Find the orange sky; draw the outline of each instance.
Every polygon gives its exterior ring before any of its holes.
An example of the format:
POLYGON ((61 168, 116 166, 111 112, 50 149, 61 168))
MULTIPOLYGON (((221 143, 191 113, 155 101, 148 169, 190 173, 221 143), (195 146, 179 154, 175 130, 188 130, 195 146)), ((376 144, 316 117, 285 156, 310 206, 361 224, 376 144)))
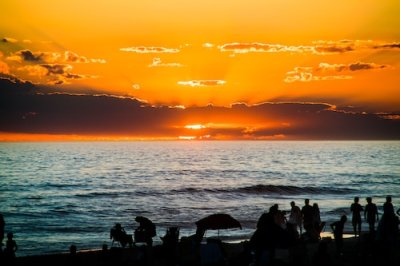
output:
MULTIPOLYGON (((134 1, 126 0, 102 1, 85 1, 5 0, 0 2, 0 72, 3 78, 15 78, 33 83, 42 93, 57 92, 69 94, 104 94, 112 96, 126 96, 137 99, 154 106, 203 107, 209 105, 227 107, 239 102, 250 106, 267 102, 320 103, 346 108, 350 106, 358 112, 395 114, 390 118, 397 118, 400 104, 400 5, 400 1, 348 0, 327 1, 299 0, 194 1, 172 0, 134 1)), ((231 118, 217 120, 203 119, 199 113, 196 117, 184 118, 195 124, 232 124, 231 118)), ((245 127, 266 127, 269 122, 263 121, 256 123, 246 116, 233 123, 245 127)), ((0 124, 0 132, 12 139, 14 133, 24 134, 29 132, 10 132, 8 119, 0 124)), ((158 132, 157 137, 175 137, 158 132)), ((82 134, 77 127, 76 135, 82 134)), ((288 124, 286 120, 277 123, 288 124)))

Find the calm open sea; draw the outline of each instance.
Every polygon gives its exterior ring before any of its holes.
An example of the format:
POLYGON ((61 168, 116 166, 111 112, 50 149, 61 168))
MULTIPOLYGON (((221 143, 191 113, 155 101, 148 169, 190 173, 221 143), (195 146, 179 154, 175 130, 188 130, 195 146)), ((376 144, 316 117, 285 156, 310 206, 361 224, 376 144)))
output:
MULTIPOLYGON (((195 233, 195 221, 209 214, 223 212, 230 214, 241 222, 244 230, 221 230, 220 235, 232 240, 247 238, 252 234, 259 216, 273 204, 277 202, 282 210, 289 210, 289 201, 293 200, 302 207, 305 198, 310 198, 311 203, 317 202, 320 206, 322 219, 329 222, 338 219, 341 214, 348 213, 354 196, 360 196, 363 205, 367 196, 372 196, 380 208, 386 195, 391 195, 396 209, 400 207, 400 142, 328 141, 290 141, 286 142, 254 141, 172 141, 168 142, 92 142, 40 143, 0 143, 0 212, 5 216, 6 232, 12 231, 19 246, 17 256, 67 251, 70 244, 76 244, 79 249, 100 248, 103 243, 110 245, 109 230, 116 222, 120 222, 130 234, 137 225, 133 218, 138 215, 146 216, 156 223, 158 236, 163 236, 168 226, 180 226, 182 236, 195 233)), ((209 231, 208 236, 216 233, 209 231)))

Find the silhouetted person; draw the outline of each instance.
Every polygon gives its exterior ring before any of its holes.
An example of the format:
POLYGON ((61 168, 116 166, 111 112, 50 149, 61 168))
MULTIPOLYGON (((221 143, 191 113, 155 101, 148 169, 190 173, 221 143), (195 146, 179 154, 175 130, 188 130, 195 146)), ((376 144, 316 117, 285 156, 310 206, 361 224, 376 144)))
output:
POLYGON ((398 229, 398 219, 395 214, 391 196, 387 196, 386 201, 383 206, 383 210, 384 210, 380 223, 378 227, 378 238, 383 241, 387 244, 391 245, 395 243, 396 238, 398 229))
POLYGON ((125 247, 128 243, 130 247, 131 246, 133 245, 133 241, 132 236, 127 234, 124 229, 121 225, 120 223, 116 223, 114 227, 110 230, 110 239, 114 239, 112 240, 117 241, 122 245, 120 246, 125 247))
POLYGON ((178 252, 179 232, 179 228, 177 227, 171 227, 169 228, 168 228, 166 233, 164 237, 161 237, 161 238, 163 242, 162 247, 163 247, 164 257, 166 261, 166 265, 176 265, 177 260, 178 256, 178 252))
POLYGON ((303 219, 303 226, 306 232, 311 239, 315 236, 315 232, 313 222, 313 208, 309 203, 309 199, 305 199, 305 204, 302 208, 301 210, 303 219))
POLYGON ((276 204, 271 206, 268 213, 263 213, 260 217, 257 223, 257 228, 250 240, 251 245, 255 251, 255 261, 256 265, 260 265, 260 261, 262 257, 263 252, 267 252, 267 260, 271 263, 273 263, 275 256, 275 249, 285 237, 283 232, 285 231, 280 225, 276 223, 277 217, 279 213, 278 205, 276 204))
POLYGON ((135 241, 136 239, 136 234, 142 234, 144 241, 150 248, 152 245, 152 241, 153 243, 152 237, 156 236, 156 228, 153 222, 152 223, 149 219, 142 216, 137 216, 135 219, 135 221, 139 223, 139 227, 135 230, 135 241))
POLYGON ((4 234, 5 222, 2 214, 0 212, 0 249, 2 249, 3 241, 4 238, 4 234))
POLYGON ((71 245, 69 248, 69 254, 66 261, 68 266, 69 265, 75 266, 80 265, 79 257, 78 257, 77 253, 77 249, 76 245, 71 245))
POLYGON ((347 216, 346 215, 342 215, 340 220, 333 223, 331 225, 332 230, 333 230, 336 247, 336 254, 339 255, 342 253, 343 243, 343 237, 344 225, 347 220, 347 216))
POLYGON ((313 228, 316 235, 314 236, 317 237, 318 239, 320 238, 321 224, 320 211, 319 207, 317 203, 314 203, 312 207, 313 207, 313 228))
POLYGON ((361 234, 361 226, 362 222, 361 217, 361 213, 364 209, 363 208, 359 203, 359 197, 355 197, 354 199, 354 203, 352 203, 350 209, 352 213, 352 224, 355 237, 360 236, 361 234))
POLYGON ((371 197, 367 197, 366 199, 367 203, 366 207, 365 205, 364 216, 367 221, 369 225, 369 231, 370 233, 374 233, 375 231, 375 225, 376 221, 379 221, 379 216, 377 207, 373 202, 372 204, 372 199, 371 197))
POLYGON ((328 243, 324 241, 321 241, 319 244, 317 251, 314 255, 313 260, 313 266, 328 266, 332 265, 332 260, 328 251, 328 243))
POLYGON ((294 201, 290 202, 291 208, 289 219, 289 223, 295 225, 297 231, 297 227, 299 228, 300 232, 301 235, 302 233, 302 214, 300 208, 297 206, 296 206, 294 201))
POLYGON ((15 253, 18 249, 17 245, 15 240, 13 240, 13 233, 11 232, 10 231, 7 235, 7 239, 5 248, 3 252, 4 252, 4 256, 7 262, 8 261, 11 265, 15 260, 15 253))

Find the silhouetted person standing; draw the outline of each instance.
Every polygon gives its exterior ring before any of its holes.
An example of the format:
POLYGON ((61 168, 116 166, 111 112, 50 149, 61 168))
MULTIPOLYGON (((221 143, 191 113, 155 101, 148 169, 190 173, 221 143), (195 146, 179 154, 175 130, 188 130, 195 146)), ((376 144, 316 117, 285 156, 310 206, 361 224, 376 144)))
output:
POLYGON ((331 225, 332 230, 333 230, 336 247, 336 254, 339 255, 342 253, 343 243, 343 237, 344 225, 347 220, 347 216, 346 215, 342 215, 340 220, 333 223, 331 225))
POLYGON ((313 226, 316 232, 319 233, 320 231, 321 222, 320 211, 319 207, 317 203, 314 203, 312 207, 313 207, 313 226))
POLYGON ((5 247, 4 251, 4 255, 7 261, 11 264, 14 262, 15 258, 15 253, 18 249, 17 245, 15 240, 13 240, 13 233, 11 232, 10 231, 7 235, 6 247, 5 247))
POLYGON ((378 235, 379 239, 384 241, 384 243, 391 245, 395 243, 398 229, 398 219, 395 214, 391 196, 387 196, 386 201, 383 206, 384 213, 383 214, 380 223, 378 227, 378 235))
POLYGON ((297 227, 299 228, 300 232, 301 235, 302 233, 302 214, 300 208, 297 206, 296 206, 294 201, 290 202, 291 208, 289 219, 289 223, 295 225, 297 231, 297 227))
POLYGON ((305 205, 303 206, 301 211, 303 219, 303 226, 306 231, 306 232, 311 233, 313 228, 313 209, 311 205, 309 203, 309 199, 305 199, 305 205))
POLYGON ((361 217, 361 213, 364 209, 363 208, 359 203, 359 197, 355 197, 354 199, 354 203, 352 203, 350 209, 352 213, 352 221, 353 229, 355 237, 360 236, 361 234, 361 224, 362 222, 361 217))
POLYGON ((0 248, 1 248, 3 244, 4 234, 5 222, 2 214, 0 212, 0 248))
POLYGON ((366 199, 367 203, 366 207, 365 205, 364 216, 367 221, 369 225, 369 231, 370 233, 374 233, 375 231, 375 222, 378 221, 379 221, 379 216, 377 207, 373 202, 372 204, 372 199, 371 197, 367 197, 366 199))

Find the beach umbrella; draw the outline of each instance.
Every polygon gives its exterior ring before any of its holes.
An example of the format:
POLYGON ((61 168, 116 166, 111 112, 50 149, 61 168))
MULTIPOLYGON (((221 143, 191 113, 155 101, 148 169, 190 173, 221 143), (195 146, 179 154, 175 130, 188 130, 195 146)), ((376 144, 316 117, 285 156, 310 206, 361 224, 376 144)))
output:
POLYGON ((227 214, 221 213, 217 213, 219 214, 213 214, 201 219, 195 223, 198 229, 207 230, 218 230, 223 229, 238 228, 242 229, 240 222, 235 219, 231 216, 227 214))
POLYGON ((154 224, 151 220, 143 216, 136 216, 135 221, 139 223, 142 226, 147 228, 148 227, 152 227, 154 224))

